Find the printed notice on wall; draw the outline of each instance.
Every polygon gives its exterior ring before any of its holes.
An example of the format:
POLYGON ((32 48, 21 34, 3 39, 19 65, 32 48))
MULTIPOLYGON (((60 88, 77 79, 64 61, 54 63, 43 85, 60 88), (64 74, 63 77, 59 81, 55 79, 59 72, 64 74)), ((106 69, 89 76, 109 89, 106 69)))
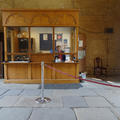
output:
POLYGON ((48 34, 43 34, 43 40, 48 40, 48 34))
POLYGON ((79 40, 79 47, 83 47, 83 40, 79 40))

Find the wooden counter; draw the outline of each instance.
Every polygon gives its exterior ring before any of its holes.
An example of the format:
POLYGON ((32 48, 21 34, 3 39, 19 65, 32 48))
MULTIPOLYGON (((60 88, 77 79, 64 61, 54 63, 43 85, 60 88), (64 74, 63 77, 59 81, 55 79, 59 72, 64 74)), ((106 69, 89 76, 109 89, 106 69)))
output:
MULTIPOLYGON (((18 63, 12 63, 6 62, 8 63, 4 63, 5 65, 5 69, 6 67, 5 71, 6 75, 5 82, 8 83, 41 83, 41 63, 39 62, 34 62, 22 63, 24 62, 18 63)), ((53 83, 57 84, 66 83, 79 83, 79 79, 76 79, 71 77, 57 72, 49 68, 48 69, 45 65, 44 73, 45 83, 53 83)), ((79 73, 79 63, 44 63, 61 71, 72 75, 77 77, 79 73)))

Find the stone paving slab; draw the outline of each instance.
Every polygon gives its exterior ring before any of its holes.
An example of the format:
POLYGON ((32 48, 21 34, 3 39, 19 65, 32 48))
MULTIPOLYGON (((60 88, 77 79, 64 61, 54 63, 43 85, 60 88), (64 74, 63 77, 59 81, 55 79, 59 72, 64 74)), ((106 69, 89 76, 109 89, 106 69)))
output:
POLYGON ((109 95, 111 94, 105 96, 105 98, 115 107, 120 107, 120 95, 114 95, 116 94, 112 95, 114 94, 109 95))
POLYGON ((32 111, 32 109, 30 108, 2 108, 0 111, 0 120, 28 120, 29 117, 32 111))
POLYGON ((23 89, 38 89, 40 85, 41 84, 24 84, 23 87, 23 89))
POLYGON ((80 84, 84 87, 85 86, 87 88, 98 88, 96 85, 96 84, 85 82, 80 84))
POLYGON ((10 83, 6 83, 2 82, 5 81, 0 79, 0 88, 3 89, 38 89, 40 85, 41 84, 18 84, 10 83))
POLYGON ((5 96, 16 96, 20 95, 20 93, 24 90, 20 89, 14 89, 16 90, 10 89, 12 90, 8 90, 5 94, 2 95, 5 96))
POLYGON ((116 116, 109 110, 111 109, 105 108, 76 108, 75 111, 77 118, 77 120, 118 120, 116 116))
POLYGON ((119 120, 120 118, 120 108, 111 108, 112 112, 118 117, 119 120))
POLYGON ((21 84, 15 84, 9 83, 10 84, 5 83, 7 84, 2 83, 4 84, 0 84, 0 88, 2 89, 6 88, 4 89, 23 89, 23 86, 25 85, 21 84))
POLYGON ((83 97, 75 96, 63 96, 62 99, 63 99, 63 103, 64 107, 88 107, 88 106, 84 98, 83 97))
POLYGON ((85 99, 89 107, 112 107, 112 105, 106 101, 103 97, 85 97, 85 99))
POLYGON ((37 108, 35 109, 34 109, 32 114, 29 120, 76 120, 75 114, 74 113, 71 109, 65 108, 37 108))
POLYGON ((53 96, 61 96, 59 97, 64 96, 73 96, 74 95, 78 96, 80 95, 76 92, 79 90, 66 90, 62 89, 64 90, 54 90, 53 92, 53 96))
POLYGON ((72 95, 77 96, 97 96, 97 94, 93 91, 89 89, 85 88, 87 89, 84 88, 80 88, 82 89, 77 89, 63 90, 54 90, 53 93, 54 96, 74 96, 72 95))
POLYGON ((36 98, 39 98, 39 96, 21 96, 20 98, 16 103, 15 105, 14 103, 14 107, 52 107, 50 108, 55 107, 63 107, 62 101, 61 97, 53 97, 55 98, 50 97, 51 100, 53 100, 49 103, 44 104, 36 103, 35 99, 36 101, 36 98))
POLYGON ((0 107, 9 107, 14 106, 14 105, 18 100, 20 97, 18 96, 6 96, 1 99, 0 100, 0 107))
MULTIPOLYGON (((54 90, 45 89, 44 92, 44 96, 47 97, 51 97, 49 98, 53 97, 53 92, 54 90)), ((40 95, 41 97, 41 92, 40 95)), ((55 97, 56 97, 56 96, 55 95, 55 97)))
POLYGON ((36 89, 26 89, 19 95, 24 96, 36 96, 40 95, 40 90, 38 89, 34 90, 36 89))
POLYGON ((93 90, 97 95, 104 96, 106 94, 113 94, 115 92, 111 90, 98 89, 93 89, 93 90))
POLYGON ((7 92, 9 90, 7 89, 3 89, 5 88, 1 89, 0 90, 0 96, 7 92))
POLYGON ((77 94, 80 96, 98 96, 94 91, 86 88, 84 88, 77 90, 76 93, 77 94))

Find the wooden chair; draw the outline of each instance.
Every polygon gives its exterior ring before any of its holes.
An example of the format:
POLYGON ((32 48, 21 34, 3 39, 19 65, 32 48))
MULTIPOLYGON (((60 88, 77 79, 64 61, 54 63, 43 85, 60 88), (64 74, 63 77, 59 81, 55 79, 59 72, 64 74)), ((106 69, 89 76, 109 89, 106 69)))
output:
POLYGON ((103 76, 107 76, 107 68, 105 67, 103 67, 102 63, 102 59, 100 57, 96 57, 94 60, 94 75, 97 77, 103 76))

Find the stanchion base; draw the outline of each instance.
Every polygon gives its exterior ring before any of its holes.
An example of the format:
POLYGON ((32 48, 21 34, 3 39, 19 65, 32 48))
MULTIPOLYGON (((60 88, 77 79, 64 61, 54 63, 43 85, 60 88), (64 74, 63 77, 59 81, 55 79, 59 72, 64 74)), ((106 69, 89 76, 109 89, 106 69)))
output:
POLYGON ((51 99, 46 97, 42 98, 40 97, 35 100, 36 102, 37 103, 42 103, 40 104, 48 103, 52 100, 51 99))

